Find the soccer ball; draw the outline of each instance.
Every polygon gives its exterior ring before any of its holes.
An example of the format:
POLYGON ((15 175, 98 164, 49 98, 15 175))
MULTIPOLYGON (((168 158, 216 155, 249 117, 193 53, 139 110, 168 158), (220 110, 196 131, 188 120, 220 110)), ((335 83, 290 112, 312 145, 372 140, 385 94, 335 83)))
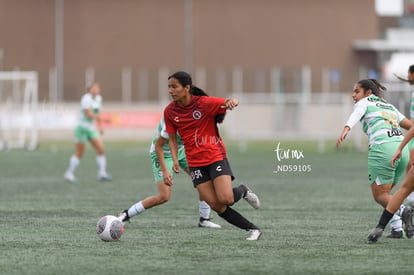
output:
POLYGON ((101 240, 106 241, 115 241, 119 240, 124 231, 124 225, 122 221, 118 218, 114 216, 110 215, 107 215, 100 218, 97 223, 96 228, 97 233, 101 240))

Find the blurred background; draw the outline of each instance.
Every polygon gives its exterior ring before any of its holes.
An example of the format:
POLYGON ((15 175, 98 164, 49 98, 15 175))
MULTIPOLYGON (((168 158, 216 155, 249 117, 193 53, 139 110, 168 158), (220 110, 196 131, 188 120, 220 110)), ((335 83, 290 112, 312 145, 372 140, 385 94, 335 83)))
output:
MULTIPOLYGON (((107 139, 147 139, 151 137, 164 107, 169 101, 167 82, 168 75, 178 70, 189 71, 195 84, 212 96, 225 97, 237 96, 242 102, 239 109, 228 116, 223 131, 227 138, 243 142, 254 139, 281 140, 285 139, 306 140, 318 140, 321 148, 338 136, 353 106, 351 95, 354 83, 363 78, 378 78, 388 89, 387 98, 409 117, 410 85, 395 78, 394 73, 406 78, 409 65, 414 64, 414 0, 254 0, 0 0, 0 146, 4 148, 23 147, 35 148, 40 140, 59 139, 71 139, 79 111, 79 100, 91 82, 96 81, 101 84, 104 101, 104 115, 107 120, 107 139)), ((356 146, 363 147, 364 137, 356 130, 353 136, 356 146)))

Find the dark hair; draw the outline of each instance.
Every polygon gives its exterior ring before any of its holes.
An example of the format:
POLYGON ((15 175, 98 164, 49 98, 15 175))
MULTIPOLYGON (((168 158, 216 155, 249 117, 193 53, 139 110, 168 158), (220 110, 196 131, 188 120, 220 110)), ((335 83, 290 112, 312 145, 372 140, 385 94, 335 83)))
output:
MULTIPOLYGON (((192 80, 191 75, 186 72, 182 71, 178 71, 168 77, 168 81, 169 79, 174 78, 184 87, 188 85, 190 86, 190 92, 192 95, 201 96, 208 96, 208 94, 203 90, 192 84, 192 80)), ((225 115, 226 114, 217 114, 215 117, 215 123, 222 123, 224 119, 225 115)))
POLYGON ((411 73, 414 73, 414 64, 410 66, 409 67, 408 71, 411 73))
POLYGON ((375 79, 364 79, 357 82, 364 90, 364 91, 371 90, 373 94, 381 98, 385 98, 383 97, 383 93, 388 89, 382 85, 375 79))

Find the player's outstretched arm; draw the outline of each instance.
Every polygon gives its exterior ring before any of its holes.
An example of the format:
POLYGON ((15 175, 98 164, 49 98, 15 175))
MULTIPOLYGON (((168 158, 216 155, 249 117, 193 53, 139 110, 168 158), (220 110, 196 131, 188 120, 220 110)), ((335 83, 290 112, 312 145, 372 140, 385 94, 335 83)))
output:
POLYGON ((345 126, 342 132, 336 142, 336 147, 339 147, 346 137, 350 130, 350 127, 349 126, 345 126))
POLYGON ((231 99, 226 99, 221 108, 225 108, 226 109, 231 110, 238 106, 239 104, 239 100, 235 98, 229 98, 231 99))

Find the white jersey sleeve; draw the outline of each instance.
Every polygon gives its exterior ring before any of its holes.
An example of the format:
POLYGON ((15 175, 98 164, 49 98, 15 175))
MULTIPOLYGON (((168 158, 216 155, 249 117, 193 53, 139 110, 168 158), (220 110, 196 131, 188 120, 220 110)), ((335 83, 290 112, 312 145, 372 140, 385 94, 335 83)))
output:
POLYGON ((352 113, 349 117, 347 123, 344 125, 349 127, 352 129, 361 119, 366 112, 367 108, 366 104, 364 104, 364 101, 359 101, 361 102, 356 103, 354 107, 354 109, 352 113))
POLYGON ((162 119, 161 122, 161 128, 159 134, 162 138, 167 139, 169 139, 169 135, 166 131, 166 125, 164 119, 162 119))
POLYGON ((84 94, 81 99, 81 109, 91 109, 93 104, 93 99, 91 95, 92 94, 86 93, 88 94, 84 94))
POLYGON ((395 112, 396 110, 397 115, 397 119, 400 124, 402 120, 406 118, 400 111, 396 109, 395 112))

